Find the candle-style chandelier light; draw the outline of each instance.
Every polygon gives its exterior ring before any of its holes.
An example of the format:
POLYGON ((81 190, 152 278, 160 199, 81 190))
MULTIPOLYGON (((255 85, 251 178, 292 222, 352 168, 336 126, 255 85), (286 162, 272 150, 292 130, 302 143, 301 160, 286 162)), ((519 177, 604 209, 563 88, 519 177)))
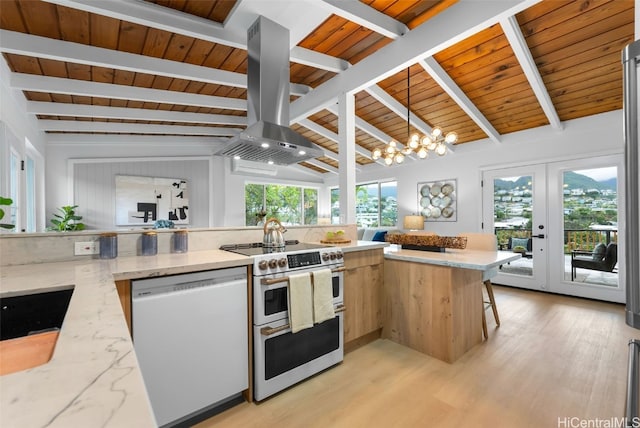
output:
POLYGON ((445 135, 442 129, 436 126, 432 130, 430 134, 422 135, 416 133, 410 134, 410 68, 407 68, 407 133, 408 139, 405 147, 400 147, 397 141, 392 140, 386 144, 384 148, 377 148, 372 151, 372 158, 376 160, 383 157, 387 167, 395 162, 400 165, 404 160, 405 156, 415 153, 421 159, 427 158, 430 150, 441 156, 447 153, 447 144, 454 144, 457 140, 457 134, 454 132, 449 132, 445 135))

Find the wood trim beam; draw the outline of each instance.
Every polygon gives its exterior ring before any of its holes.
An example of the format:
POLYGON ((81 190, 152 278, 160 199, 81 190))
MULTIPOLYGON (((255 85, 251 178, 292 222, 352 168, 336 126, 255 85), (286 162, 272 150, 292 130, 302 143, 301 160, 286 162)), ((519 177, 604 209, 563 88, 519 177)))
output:
POLYGON ((409 28, 403 23, 380 12, 373 8, 358 1, 350 0, 322 0, 322 5, 334 14, 344 18, 389 38, 396 39, 409 31, 409 28))
MULTIPOLYGON (((334 142, 339 144, 339 136, 335 133, 312 121, 308 119, 304 119, 297 122, 300 125, 334 142)), ((371 153, 355 143, 355 152, 360 155, 371 159, 371 153)))
MULTIPOLYGON (((288 165, 287 168, 291 168, 296 169, 301 172, 310 175, 324 179, 324 174, 326 173, 321 173, 312 169, 303 166, 299 164, 291 164, 293 165, 288 165)), ((322 169, 326 168, 323 166, 321 166, 322 169)))
POLYGON ((488 135, 490 139, 497 143, 501 142, 500 134, 467 96, 433 57, 429 57, 418 62, 422 67, 441 87, 478 126, 488 135))
POLYGON ((112 99, 129 100, 181 105, 246 111, 247 107, 246 100, 165 90, 154 89, 112 84, 26 74, 20 73, 11 73, 9 84, 12 88, 27 91, 84 96, 97 97, 112 99))
POLYGON ((216 151, 218 147, 226 142, 227 138, 221 137, 199 136, 150 135, 135 135, 91 134, 54 133, 46 135, 47 145, 88 145, 92 146, 103 145, 109 146, 118 145, 169 145, 173 146, 178 145, 182 147, 200 147, 205 146, 211 148, 212 152, 216 151))
POLYGON ((244 116, 239 116, 185 112, 161 110, 155 110, 140 108, 134 108, 58 103, 49 102, 27 101, 27 112, 34 114, 59 116, 82 117, 96 117, 110 119, 116 119, 152 121, 179 122, 209 124, 220 124, 246 126, 248 119, 244 116))
POLYGON ((323 169, 330 173, 336 174, 340 174, 339 173, 338 169, 334 167, 323 162, 319 161, 315 159, 309 159, 305 161, 305 162, 323 169))
MULTIPOLYGON (((247 37, 245 32, 233 29, 210 20, 148 2, 136 1, 107 1, 97 2, 93 0, 44 0, 50 3, 56 4, 146 26, 211 42, 246 50, 247 46, 246 41, 247 37)), ((349 67, 349 62, 304 48, 295 47, 291 50, 290 59, 294 62, 337 73, 349 67)))
POLYGON ((432 55, 463 40, 480 31, 496 23, 505 16, 511 16, 531 6, 541 0, 505 0, 488 2, 458 2, 429 20, 429 25, 421 25, 339 74, 341 79, 332 79, 322 84, 305 96, 299 98, 291 104, 291 118, 294 122, 320 111, 337 102, 340 93, 356 93, 404 69, 421 59, 432 55))
MULTIPOLYGON (((355 126, 359 129, 368 134, 379 140, 385 144, 391 140, 392 138, 382 131, 357 116, 355 118, 355 126)), ((371 153, 363 149, 359 146, 357 146, 356 151, 363 156, 364 156, 373 160, 371 153), (365 152, 358 152, 358 147, 365 152)), ((338 116, 339 113, 336 105, 334 105, 326 109, 335 115, 338 116)), ((378 159, 373 161, 380 165, 386 166, 383 159, 378 159)), ((400 143, 399 146, 401 148, 404 146, 400 143)))
MULTIPOLYGON (((0 52, 17 54, 59 61, 124 70, 132 72, 149 74, 193 81, 243 88, 247 88, 247 76, 244 74, 151 57, 69 42, 0 29, 0 52)), ((305 85, 290 83, 290 91, 292 95, 302 96, 310 92, 310 88, 305 85)))
POLYGON ((49 131, 72 132, 97 132, 116 133, 139 134, 162 134, 185 135, 222 136, 233 136, 242 130, 238 128, 220 128, 200 126, 161 125, 145 124, 82 121, 66 120, 38 120, 38 129, 45 132, 49 131))
POLYGON ((552 127, 557 130, 562 130, 563 126, 544 83, 518 23, 514 15, 500 20, 500 24, 528 81, 552 127))

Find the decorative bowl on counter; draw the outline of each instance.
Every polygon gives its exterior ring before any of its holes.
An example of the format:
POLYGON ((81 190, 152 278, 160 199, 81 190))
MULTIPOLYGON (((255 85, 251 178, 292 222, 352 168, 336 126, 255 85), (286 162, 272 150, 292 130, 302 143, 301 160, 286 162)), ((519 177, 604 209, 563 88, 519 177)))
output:
POLYGON ((459 236, 452 237, 435 235, 394 234, 388 234, 385 239, 389 243, 402 245, 403 248, 408 249, 413 249, 429 251, 437 251, 444 252, 444 248, 461 249, 466 248, 467 242, 467 237, 459 236))

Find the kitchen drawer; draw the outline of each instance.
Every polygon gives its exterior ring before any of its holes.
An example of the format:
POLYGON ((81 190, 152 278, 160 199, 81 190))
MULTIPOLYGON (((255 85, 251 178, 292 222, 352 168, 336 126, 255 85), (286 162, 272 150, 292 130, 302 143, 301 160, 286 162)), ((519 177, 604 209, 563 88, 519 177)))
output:
POLYGON ((359 251, 353 252, 349 252, 344 254, 344 259, 345 269, 354 269, 360 267, 383 264, 384 260, 384 253, 382 249, 374 249, 372 250, 359 251))

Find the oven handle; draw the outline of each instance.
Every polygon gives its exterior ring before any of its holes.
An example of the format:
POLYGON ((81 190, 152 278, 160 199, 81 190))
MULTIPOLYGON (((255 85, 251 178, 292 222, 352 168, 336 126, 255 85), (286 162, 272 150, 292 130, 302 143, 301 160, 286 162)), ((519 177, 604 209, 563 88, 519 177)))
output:
MULTIPOLYGON (((282 282, 286 282, 290 281, 288 276, 284 277, 266 279, 268 278, 262 278, 261 280, 261 284, 264 285, 271 285, 282 282)), ((346 271, 344 267, 339 267, 341 268, 332 269, 331 272, 334 273, 346 271)))
MULTIPOLYGON (((265 336, 269 336, 279 332, 281 332, 285 330, 290 329, 290 324, 286 324, 278 327, 273 327, 267 326, 260 329, 261 334, 265 336)), ((343 312, 345 311, 345 307, 344 305, 340 305, 335 308, 335 313, 343 312)))

